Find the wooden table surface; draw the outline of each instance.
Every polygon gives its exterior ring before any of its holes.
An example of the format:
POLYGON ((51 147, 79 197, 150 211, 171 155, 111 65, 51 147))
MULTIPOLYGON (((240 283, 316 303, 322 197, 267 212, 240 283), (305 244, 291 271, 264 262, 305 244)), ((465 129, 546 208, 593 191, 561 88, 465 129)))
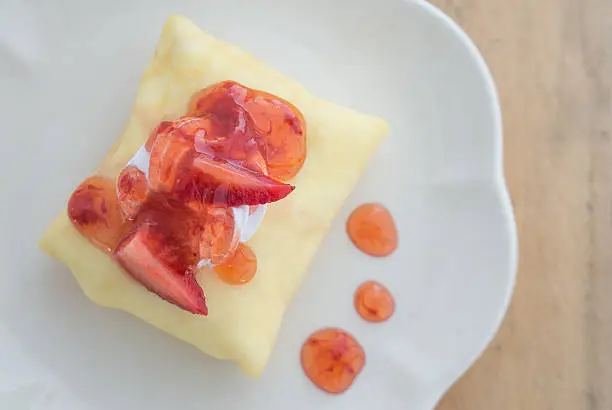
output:
POLYGON ((612 142, 612 0, 431 0, 458 21, 480 48, 493 72, 499 90, 504 119, 505 141, 505 169, 518 223, 520 249, 518 282, 510 310, 497 337, 479 360, 448 393, 438 406, 438 410, 612 410, 612 142))

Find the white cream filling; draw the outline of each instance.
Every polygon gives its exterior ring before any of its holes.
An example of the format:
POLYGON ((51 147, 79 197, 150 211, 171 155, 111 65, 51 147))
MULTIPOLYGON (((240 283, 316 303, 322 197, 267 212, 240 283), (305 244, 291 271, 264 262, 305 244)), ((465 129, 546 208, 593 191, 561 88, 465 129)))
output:
POLYGON ((146 149, 144 145, 142 145, 132 158, 128 161, 127 166, 131 165, 134 166, 143 172, 146 176, 148 182, 149 176, 149 171, 150 153, 146 149))
MULTIPOLYGON (((264 218, 267 208, 265 204, 261 205, 257 205, 254 212, 250 214, 250 206, 244 205, 232 208, 235 226, 235 235, 239 235, 239 242, 243 243, 249 240, 256 232, 264 218)), ((149 176, 149 170, 150 154, 143 144, 132 158, 128 162, 127 166, 131 165, 139 169, 145 174, 148 182, 149 176)), ((200 260, 198 263, 198 268, 205 267, 210 267, 215 266, 208 260, 200 260)))
POLYGON ((237 207, 232 207, 235 223, 235 224, 239 229, 240 234, 239 241, 244 243, 250 239, 256 232, 262 222, 268 206, 264 204, 262 205, 257 205, 253 213, 250 213, 250 208, 248 205, 244 205, 237 207))

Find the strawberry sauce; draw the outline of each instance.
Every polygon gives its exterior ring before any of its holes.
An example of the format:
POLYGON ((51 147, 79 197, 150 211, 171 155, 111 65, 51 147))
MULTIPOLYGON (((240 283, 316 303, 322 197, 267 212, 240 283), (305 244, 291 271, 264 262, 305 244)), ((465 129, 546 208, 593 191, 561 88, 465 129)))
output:
MULTIPOLYGON (((329 393, 336 394, 345 392, 351 385, 365 364, 365 352, 353 336, 338 328, 327 328, 314 333, 304 343, 301 353, 301 363, 307 377, 319 388, 329 393)), ((377 257, 388 256, 396 250, 398 243, 397 227, 390 213, 384 206, 374 203, 366 203, 356 208, 349 217, 346 224, 347 233, 355 246, 366 254, 377 257)), ((383 285, 374 281, 369 281, 360 285, 355 292, 353 302, 355 310, 366 321, 375 323, 387 321, 395 312, 395 303, 392 293, 383 285)))
POLYGON ((383 285, 374 281, 368 281, 359 286, 354 295, 354 306, 358 314, 365 320, 371 322, 382 322, 388 320, 393 314, 395 310, 395 301, 390 291, 383 285))
POLYGON ((162 121, 151 133, 144 146, 149 156, 148 170, 142 170, 133 165, 126 166, 116 180, 96 175, 88 178, 73 193, 68 204, 68 215, 76 229, 96 246, 114 257, 133 278, 150 291, 180 308, 193 313, 204 315, 208 312, 203 291, 196 279, 197 266, 201 261, 216 266, 216 273, 228 284, 245 284, 253 278, 257 269, 257 258, 249 247, 238 242, 239 236, 231 207, 247 205, 252 207, 281 200, 292 192, 294 187, 283 182, 296 176, 306 159, 305 121, 297 108, 276 96, 229 81, 225 81, 200 91, 191 98, 186 115, 173 121, 162 121))
POLYGON ((189 112, 194 113, 211 113, 217 118, 221 119, 222 124, 232 126, 240 146, 250 146, 247 150, 239 149, 236 154, 232 149, 235 143, 223 139, 224 131, 223 127, 217 127, 218 132, 206 138, 214 141, 216 152, 223 150, 229 158, 247 162, 247 168, 255 169, 264 162, 269 170, 265 173, 278 180, 286 181, 296 176, 302 167, 306 158, 305 120, 299 110, 288 102, 266 92, 250 89, 229 80, 214 87, 208 88, 194 95, 189 105, 189 112), (255 128, 260 138, 253 138, 253 133, 248 130, 255 128), (263 154, 263 161, 258 157, 263 154))
POLYGON ((301 351, 301 363, 304 371, 309 379, 319 388, 331 394, 340 394, 347 390, 352 384, 365 365, 365 354, 364 350, 354 337, 345 331, 337 328, 326 328, 313 333, 304 344, 301 351))
POLYGON ((222 263, 214 268, 219 278, 224 282, 231 285, 242 285, 251 281, 257 270, 257 259, 252 249, 245 244, 241 243, 233 254, 222 263))
POLYGON ((398 237, 396 225, 389 211, 382 205, 375 203, 366 203, 356 208, 349 217, 346 226, 347 233, 356 247, 365 253, 372 256, 379 257, 387 256, 394 252, 398 245, 398 237))

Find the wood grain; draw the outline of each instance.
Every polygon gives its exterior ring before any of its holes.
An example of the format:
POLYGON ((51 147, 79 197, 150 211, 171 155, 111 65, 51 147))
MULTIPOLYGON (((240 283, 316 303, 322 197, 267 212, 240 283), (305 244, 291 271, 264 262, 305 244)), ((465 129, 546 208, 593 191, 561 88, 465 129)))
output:
POLYGON ((504 120, 506 173, 519 229, 520 255, 518 283, 510 311, 497 337, 477 363, 448 393, 438 406, 438 410, 577 410, 612 410, 612 142, 612 0, 432 0, 441 8, 457 20, 474 40, 492 69, 500 94, 504 120))

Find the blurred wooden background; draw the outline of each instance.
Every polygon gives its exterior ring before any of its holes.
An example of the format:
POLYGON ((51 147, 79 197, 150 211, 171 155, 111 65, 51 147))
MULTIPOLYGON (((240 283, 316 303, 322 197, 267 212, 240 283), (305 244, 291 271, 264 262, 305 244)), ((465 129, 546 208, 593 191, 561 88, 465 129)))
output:
POLYGON ((520 257, 517 287, 509 313, 497 337, 476 364, 448 393, 438 406, 438 410, 612 410, 612 404, 612 65, 612 0, 430 0, 459 22, 484 54, 496 80, 503 110, 505 137, 505 167, 519 229, 520 257))

